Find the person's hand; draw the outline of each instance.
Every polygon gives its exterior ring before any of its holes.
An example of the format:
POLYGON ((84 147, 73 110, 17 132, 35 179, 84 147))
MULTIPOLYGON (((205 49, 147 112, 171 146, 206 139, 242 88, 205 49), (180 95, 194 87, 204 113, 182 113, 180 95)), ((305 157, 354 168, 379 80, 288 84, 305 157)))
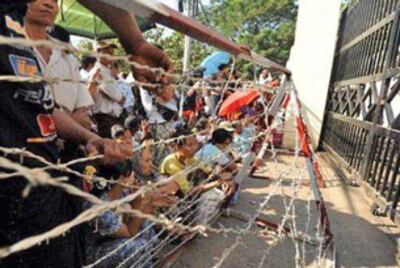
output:
POLYGON ((228 181, 230 182, 224 182, 221 186, 223 192, 228 196, 232 195, 235 191, 236 187, 235 188, 235 183, 232 181, 228 181))
POLYGON ((176 204, 177 202, 177 197, 171 194, 168 194, 162 193, 159 191, 155 191, 150 193, 149 192, 151 202, 154 207, 159 208, 166 208, 176 204))
POLYGON ((224 172, 220 174, 220 179, 225 182, 230 181, 232 181, 232 174, 228 172, 224 172))
POLYGON ((238 46, 248 54, 250 55, 251 53, 251 47, 248 45, 240 45, 238 46))
POLYGON ((101 74, 100 69, 97 69, 97 70, 90 79, 90 81, 94 81, 92 82, 96 81, 97 82, 98 80, 102 80, 103 78, 103 76, 101 74))
POLYGON ((103 154, 104 156, 101 160, 103 164, 110 165, 120 162, 131 157, 132 157, 133 153, 132 146, 127 143, 119 143, 113 140, 100 138, 96 138, 89 141, 86 146, 86 150, 89 155, 103 154))
POLYGON ((119 100, 118 104, 123 105, 124 105, 125 101, 126 103, 126 98, 124 97, 122 97, 120 101, 119 100))
POLYGON ((119 180, 123 186, 127 187, 131 187, 135 185, 138 185, 138 183, 134 172, 131 172, 129 176, 124 176, 119 180))
MULTIPOLYGON (((130 59, 133 61, 142 65, 146 65, 152 68, 160 68, 169 74, 172 74, 174 70, 173 66, 170 60, 166 54, 162 51, 154 46, 146 42, 145 42, 135 51, 135 55, 132 55, 130 59)), ((172 83, 172 77, 163 74, 159 72, 156 72, 136 66, 132 66, 132 71, 135 77, 139 82, 148 83, 160 84, 164 85, 168 85, 172 83)))
POLYGON ((174 97, 174 93, 175 93, 173 85, 167 85, 160 88, 156 91, 156 98, 161 99, 162 102, 167 102, 173 99, 174 97))

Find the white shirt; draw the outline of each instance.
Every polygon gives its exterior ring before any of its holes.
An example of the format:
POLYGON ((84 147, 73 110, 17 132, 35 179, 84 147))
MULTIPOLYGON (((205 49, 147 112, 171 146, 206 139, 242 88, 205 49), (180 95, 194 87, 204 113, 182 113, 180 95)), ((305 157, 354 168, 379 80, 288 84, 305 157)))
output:
POLYGON ((140 89, 140 95, 143 107, 146 113, 146 115, 148 119, 149 124, 163 123, 167 122, 166 121, 160 114, 154 106, 153 103, 153 96, 146 90, 144 90, 141 86, 140 89))
POLYGON ((94 98, 93 113, 96 114, 101 113, 119 117, 122 112, 122 106, 118 103, 123 97, 122 91, 120 89, 117 82, 112 75, 111 70, 107 67, 96 61, 95 67, 90 71, 90 77, 93 77, 99 69, 103 81, 97 86, 97 90, 94 98))
POLYGON ((82 69, 80 70, 80 74, 83 80, 88 81, 89 81, 90 76, 90 72, 86 71, 88 70, 82 69))
POLYGON ((120 80, 117 80, 118 87, 119 87, 122 93, 125 98, 125 101, 123 107, 127 109, 132 108, 133 108, 135 103, 135 99, 133 94, 131 85, 124 80, 122 79, 118 79, 120 80))
POLYGON ((273 79, 271 75, 270 74, 265 78, 263 78, 260 74, 259 80, 259 84, 262 85, 266 85, 271 82, 272 82, 273 79))
POLYGON ((36 55, 43 71, 43 75, 47 78, 54 79, 54 78, 71 79, 71 82, 66 82, 62 81, 54 83, 51 86, 56 103, 71 112, 79 108, 92 106, 94 102, 90 94, 87 89, 87 85, 82 83, 82 79, 79 72, 79 63, 75 57, 71 54, 69 54, 58 49, 53 49, 48 63, 45 62, 39 52, 35 50, 36 55))

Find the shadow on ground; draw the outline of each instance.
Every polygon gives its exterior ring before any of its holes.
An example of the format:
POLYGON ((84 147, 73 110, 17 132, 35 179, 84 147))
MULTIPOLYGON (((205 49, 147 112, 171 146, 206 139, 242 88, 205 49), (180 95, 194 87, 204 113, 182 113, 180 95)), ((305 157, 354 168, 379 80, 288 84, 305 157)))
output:
MULTIPOLYGON (((396 241, 400 233, 398 228, 385 218, 377 218, 370 214, 368 206, 361 196, 360 189, 350 187, 343 183, 337 183, 338 179, 334 174, 329 166, 321 162, 321 167, 325 179, 332 182, 336 185, 322 190, 331 223, 331 229, 334 234, 337 256, 337 265, 343 267, 398 267, 398 261, 396 257, 398 250, 396 241)), ((295 267, 296 261, 307 266, 313 266, 321 249, 317 246, 312 246, 299 241, 294 242, 291 238, 286 237, 271 245, 271 239, 259 234, 262 229, 252 226, 252 233, 243 236, 240 243, 225 260, 221 267, 295 267), (298 255, 296 259, 296 246, 298 255)), ((207 238, 200 237, 190 243, 186 251, 174 265, 174 267, 212 267, 229 247, 234 244, 238 236, 234 234, 224 234, 210 233, 207 238)), ((315 237, 318 232, 318 215, 315 203, 310 197, 310 186, 301 186, 296 194, 297 198, 294 204, 296 213, 295 222, 297 230, 315 237)), ((243 183, 239 202, 234 209, 253 215, 268 193, 272 193, 276 181, 247 178, 243 183)), ((285 202, 289 202, 294 193, 291 183, 285 183, 270 200, 261 214, 263 218, 278 223, 282 222, 285 211, 285 202)), ((217 228, 229 228, 242 229, 246 226, 247 222, 230 217, 221 217, 213 226, 217 228)), ((277 163, 269 162, 268 174, 273 174, 277 171, 282 169, 281 163, 287 165, 288 159, 284 158, 277 163)), ((299 169, 286 177, 298 178, 301 172, 304 178, 308 179, 300 160, 299 169)), ((293 228, 293 221, 289 220, 285 223, 288 227, 293 228)))

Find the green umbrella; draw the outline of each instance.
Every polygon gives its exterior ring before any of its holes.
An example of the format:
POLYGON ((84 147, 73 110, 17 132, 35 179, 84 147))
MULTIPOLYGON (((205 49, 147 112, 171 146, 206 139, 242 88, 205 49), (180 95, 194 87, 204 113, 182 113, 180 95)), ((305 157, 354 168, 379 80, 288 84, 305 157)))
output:
MULTIPOLYGON (((56 23, 64 28, 71 34, 98 40, 114 38, 117 36, 101 19, 96 16, 90 11, 84 7, 75 0, 61 0, 60 3, 60 11, 58 16, 56 20, 56 23)), ((154 27, 155 24, 141 18, 137 18, 138 25, 143 32, 154 27)))

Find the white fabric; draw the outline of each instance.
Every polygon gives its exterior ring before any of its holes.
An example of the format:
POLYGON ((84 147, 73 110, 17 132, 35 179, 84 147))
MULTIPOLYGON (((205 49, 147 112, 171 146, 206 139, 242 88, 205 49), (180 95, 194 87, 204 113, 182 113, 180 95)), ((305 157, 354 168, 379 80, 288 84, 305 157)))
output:
POLYGON ((118 86, 122 93, 125 98, 125 101, 123 107, 126 109, 133 109, 135 101, 135 99, 133 94, 131 85, 126 82, 125 80, 119 79, 117 82, 118 86))
POLYGON ((146 113, 146 115, 148 119, 149 124, 164 123, 166 122, 154 106, 153 103, 153 96, 151 96, 149 92, 140 87, 140 95, 143 107, 146 113))
POLYGON ((85 69, 81 69, 80 72, 80 74, 83 80, 88 81, 89 81, 90 76, 90 72, 86 71, 85 69))
MULTIPOLYGON (((82 81, 79 71, 79 63, 77 60, 72 54, 68 54, 58 49, 52 49, 52 53, 48 63, 45 62, 39 52, 35 50, 36 55, 43 71, 43 75, 47 78, 53 79, 55 78, 66 79, 70 79, 73 81, 82 81)), ((79 108, 92 106, 94 102, 87 89, 85 84, 78 82, 71 82, 59 81, 51 85, 52 90, 56 103, 71 112, 79 108)))
POLYGON ((94 67, 90 72, 90 77, 93 77, 99 69, 103 81, 97 86, 97 90, 94 98, 93 113, 96 114, 100 113, 114 116, 119 117, 122 112, 122 106, 118 102, 122 100, 123 96, 122 92, 118 86, 117 82, 112 75, 111 70, 105 66, 98 62, 97 62, 94 67))
POLYGON ((208 224, 212 219, 218 212, 218 210, 219 206, 224 199, 225 197, 225 193, 217 188, 214 188, 204 193, 199 197, 199 201, 196 214, 197 224, 208 224))
POLYGON ((271 75, 269 73, 268 77, 264 78, 260 75, 259 80, 259 84, 262 85, 266 85, 271 82, 272 82, 273 79, 271 75))

